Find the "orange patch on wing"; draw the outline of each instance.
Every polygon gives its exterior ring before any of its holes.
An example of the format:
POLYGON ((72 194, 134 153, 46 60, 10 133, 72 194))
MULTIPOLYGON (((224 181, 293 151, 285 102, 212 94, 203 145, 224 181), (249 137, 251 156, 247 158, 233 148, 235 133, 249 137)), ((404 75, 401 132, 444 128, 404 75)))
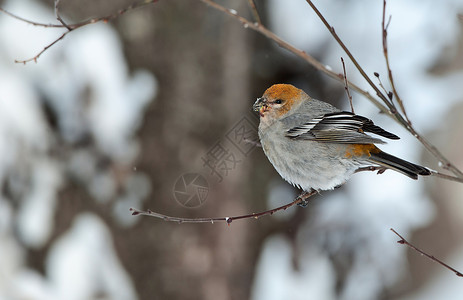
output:
POLYGON ((379 153, 380 151, 381 150, 374 145, 372 144, 351 144, 353 145, 348 145, 346 149, 345 156, 347 158, 349 158, 361 156, 366 156, 370 157, 372 152, 373 153, 379 153))

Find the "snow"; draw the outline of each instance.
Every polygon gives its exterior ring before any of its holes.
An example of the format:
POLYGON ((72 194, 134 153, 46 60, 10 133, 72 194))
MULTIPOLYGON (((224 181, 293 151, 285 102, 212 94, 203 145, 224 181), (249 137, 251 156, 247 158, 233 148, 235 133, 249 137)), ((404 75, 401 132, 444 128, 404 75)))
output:
POLYGON ((11 285, 6 289, 0 289, 0 298, 7 297, 11 299, 32 299, 57 300, 61 299, 74 300, 93 299, 102 295, 107 299, 130 300, 137 299, 133 284, 118 259, 113 247, 110 233, 107 227, 95 214, 81 214, 76 219, 69 230, 62 235, 53 245, 47 256, 45 266, 46 278, 35 271, 24 268, 12 274, 11 285))
MULTIPOLYGON (((462 292, 461 281, 461 277, 457 277, 454 273, 450 272, 446 269, 441 268, 438 272, 438 275, 432 279, 430 283, 420 288, 417 292, 412 295, 401 297, 400 300, 431 300, 436 299, 457 300, 461 298, 462 292)), ((449 258, 446 257, 445 260, 449 265, 454 266, 463 266, 463 258, 461 254, 463 250, 461 247, 459 249, 455 249, 454 254, 449 258)))
POLYGON ((133 284, 118 259, 113 247, 110 233, 105 224, 96 216, 92 214, 81 214, 74 222, 70 230, 57 241, 49 252, 49 257, 46 262, 46 271, 50 281, 50 286, 56 295, 56 299, 66 299, 71 300, 90 299, 99 294, 103 294, 110 299, 131 300, 136 298, 133 284))
POLYGON ((251 295, 251 299, 258 300, 276 299, 281 300, 289 299, 293 300, 318 299, 333 299, 334 282, 333 277, 334 273, 329 262, 322 253, 309 251, 304 253, 300 258, 300 270, 295 270, 292 263, 292 251, 288 241, 282 235, 274 235, 266 240, 259 260, 251 295))
MULTIPOLYGON (((393 228, 406 237, 413 231, 429 224, 434 217, 434 208, 424 189, 424 180, 412 181, 395 172, 387 171, 379 176, 372 172, 366 172, 354 175, 341 191, 323 192, 318 206, 310 206, 312 217, 301 227, 295 246, 300 254, 301 265, 311 269, 308 273, 303 266, 297 273, 292 266, 291 244, 279 235, 269 237, 262 250, 257 268, 252 295, 252 299, 378 299, 383 291, 407 276, 406 247, 399 247, 395 242, 399 239, 388 229, 393 228), (335 267, 331 258, 350 253, 351 266, 347 269, 346 280, 338 295, 330 294, 329 287, 335 284, 334 272, 328 272, 335 267)), ((422 133, 438 127, 447 113, 463 94, 463 71, 457 71, 436 77, 427 71, 441 58, 442 49, 453 47, 461 34, 461 28, 455 11, 463 10, 463 2, 455 0, 436 1, 387 1, 387 15, 392 14, 392 19, 388 31, 389 54, 395 81, 414 126, 422 133)), ((389 86, 382 49, 381 33, 382 1, 331 1, 315 1, 315 4, 374 81, 373 72, 379 72, 384 85, 389 86)), ((305 1, 293 0, 284 1, 270 0, 269 7, 271 30, 288 42, 309 53, 322 53, 321 63, 331 65, 335 71, 342 73, 341 55, 345 60, 349 80, 358 83, 373 94, 340 47, 335 42, 328 31, 305 1)), ((399 135, 402 140, 380 147, 385 151, 417 163, 422 147, 413 136, 383 115, 379 115, 377 108, 354 93, 354 106, 357 113, 368 116, 377 124, 399 135)), ((444 270, 441 275, 447 280, 452 277, 452 287, 441 278, 420 293, 407 299, 432 299, 439 298, 452 299, 463 292, 454 275, 444 270)), ((268 199, 276 198, 280 192, 274 187, 268 199)), ((460 254, 454 261, 456 265, 461 265, 462 258, 460 254)), ((293 56, 285 50, 279 48, 286 55, 293 56)), ((269 202, 268 207, 275 207, 274 203, 269 202)), ((346 100, 344 109, 349 109, 346 100)))
MULTIPOLYGON (((103 156, 119 167, 130 170, 140 148, 135 134, 142 122, 144 111, 157 92, 156 78, 148 71, 139 69, 129 72, 121 47, 121 42, 115 31, 107 24, 95 24, 75 31, 39 57, 38 63, 15 64, 14 60, 31 58, 46 45, 61 35, 64 29, 52 29, 33 26, 1 14, 0 20, 0 79, 0 182, 8 191, 0 199, 0 299, 94 299, 103 295, 105 299, 137 300, 132 281, 117 257, 108 226, 96 215, 85 213, 76 216, 70 228, 55 239, 51 240, 58 202, 57 194, 69 176, 84 187, 98 202, 105 203, 112 197, 111 207, 115 221, 123 226, 132 226, 138 218, 127 219, 129 206, 140 206, 150 191, 150 183, 142 172, 126 174, 128 183, 120 189, 124 195, 114 197, 118 181, 115 174, 97 165, 103 156), (25 255, 29 249, 41 249, 50 242, 50 250, 46 253, 45 274, 40 273, 28 267, 25 255), (44 104, 55 115, 58 133, 49 127, 52 126, 44 112, 44 104), (89 137, 93 138, 94 146, 72 147, 89 137), (70 149, 62 152, 55 149, 70 149)), ((54 21, 53 11, 32 0, 12 0, 3 2, 2 7, 11 12, 40 22, 49 23, 54 21)))
POLYGON ((33 248, 38 248, 43 246, 48 240, 54 226, 53 222, 56 204, 55 193, 61 185, 60 171, 55 162, 44 159, 36 161, 33 171, 32 180, 33 184, 29 193, 23 200, 23 204, 20 208, 17 218, 19 235, 24 244, 33 248))
MULTIPOLYGON (((84 213, 76 216, 70 228, 50 242, 58 202, 57 195, 67 176, 73 176, 97 202, 111 205, 112 218, 121 226, 132 226, 138 219, 128 215, 128 206, 140 207, 151 189, 148 177, 131 166, 140 149, 135 134, 141 123, 144 111, 159 89, 155 77, 146 70, 129 71, 116 33, 108 24, 96 24, 77 30, 42 55, 37 64, 17 65, 13 60, 30 58, 61 34, 63 30, 39 28, 2 15, 0 19, 0 161, 0 183, 9 188, 9 195, 0 196, 0 299, 93 299, 102 295, 109 299, 138 299, 133 284, 113 248, 109 228, 96 214, 84 213), (110 170, 96 167, 100 156, 107 157, 133 173, 129 174, 121 193, 115 197, 118 183, 110 170), (26 252, 30 249, 38 249, 51 242, 42 274, 27 267, 26 252), (70 147, 88 138, 95 140, 95 147, 75 148, 65 158, 48 152, 59 139, 70 147), (46 104, 56 113, 59 135, 53 135, 42 108, 46 104)), ((388 230, 392 227, 405 236, 433 221, 434 209, 424 190, 423 181, 413 181, 388 170, 381 177, 372 173, 356 174, 342 191, 322 193, 320 205, 307 207, 316 211, 295 237, 299 253, 296 258, 299 269, 294 269, 294 252, 288 240, 280 234, 270 236, 265 242, 258 262, 250 299, 376 299, 382 289, 393 285, 407 274, 406 248, 396 245, 397 237, 388 230), (347 274, 345 287, 335 295, 335 268, 331 258, 341 252, 352 252, 352 266, 347 274)), ((430 1, 405 1, 388 1, 388 14, 393 14, 388 36, 391 62, 397 85, 413 123, 422 132, 436 128, 463 93, 463 72, 457 71, 437 77, 427 72, 445 49, 453 47, 461 32, 455 11, 463 11, 462 0, 430 1)), ((381 43, 381 27, 382 1, 345 1, 323 0, 315 3, 371 76, 376 70, 386 84, 387 78, 381 43)), ((349 79, 367 87, 339 47, 304 0, 269 0, 270 24, 275 33, 308 53, 323 53, 322 63, 342 72, 339 57, 344 56, 349 79)), ((392 123, 371 104, 354 93, 355 112, 371 117, 379 125, 401 136, 401 140, 384 146, 384 150, 412 161, 418 161, 420 144, 400 126, 392 123)), ((463 293, 457 277, 444 270, 429 285, 405 300, 446 298, 463 293)), ((5 0, 2 7, 24 17, 47 23, 54 19, 52 12, 33 0, 5 0)), ((271 183, 268 207, 282 205, 277 200, 294 197, 286 183, 279 180, 271 183)), ((452 265, 463 265, 462 255, 455 254, 448 262, 452 265)), ((272 217, 284 219, 295 212, 289 210, 272 217)))

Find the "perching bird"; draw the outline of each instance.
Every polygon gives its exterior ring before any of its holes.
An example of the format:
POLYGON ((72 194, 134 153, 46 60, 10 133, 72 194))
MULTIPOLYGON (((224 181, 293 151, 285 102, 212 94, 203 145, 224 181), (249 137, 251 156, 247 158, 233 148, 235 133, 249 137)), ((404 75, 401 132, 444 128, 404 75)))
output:
POLYGON ((370 119, 348 112, 342 111, 327 103, 313 99, 303 91, 289 84, 275 84, 266 90, 262 97, 254 103, 253 109, 260 114, 259 135, 261 144, 266 155, 279 174, 288 182, 306 191, 315 190, 327 190, 332 189, 342 184, 361 167, 379 166, 397 171, 413 179, 417 179, 419 175, 430 175, 431 173, 427 168, 411 163, 381 151, 375 144, 382 144, 386 142, 365 133, 372 133, 385 138, 397 140, 399 137, 373 124, 370 119))

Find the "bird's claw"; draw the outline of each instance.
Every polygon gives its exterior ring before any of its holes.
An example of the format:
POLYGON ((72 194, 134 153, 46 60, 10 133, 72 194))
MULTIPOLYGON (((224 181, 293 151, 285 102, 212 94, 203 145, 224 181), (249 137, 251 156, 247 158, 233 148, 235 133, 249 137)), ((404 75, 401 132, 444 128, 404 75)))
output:
POLYGON ((308 206, 309 202, 308 200, 304 199, 303 199, 298 203, 296 204, 300 207, 303 207, 304 208, 308 206))

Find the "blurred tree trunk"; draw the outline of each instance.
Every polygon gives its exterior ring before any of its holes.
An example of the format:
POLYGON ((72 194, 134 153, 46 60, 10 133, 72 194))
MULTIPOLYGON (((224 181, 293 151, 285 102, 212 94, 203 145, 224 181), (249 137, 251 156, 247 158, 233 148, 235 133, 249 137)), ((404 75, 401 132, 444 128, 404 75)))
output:
MULTIPOLYGON (((118 21, 125 40, 125 48, 131 66, 147 68, 154 73, 159 82, 160 93, 147 112, 141 132, 141 156, 136 168, 149 174, 152 181, 152 194, 144 206, 167 214, 192 217, 233 215, 249 212, 255 204, 245 202, 242 184, 248 181, 251 164, 249 159, 240 164, 220 183, 210 181, 210 189, 207 201, 201 208, 189 209, 180 206, 173 198, 174 181, 184 172, 208 172, 201 160, 212 146, 223 138, 226 132, 250 110, 252 99, 250 88, 251 48, 250 33, 233 20, 208 8, 201 3, 188 1, 161 1, 145 11, 139 11, 118 21)), ((144 217, 138 226, 131 229, 129 235, 117 238, 122 258, 134 280, 141 299, 245 299, 249 297, 256 245, 252 246, 256 233, 249 222, 237 222, 228 227, 223 224, 174 224, 144 217)), ((232 5, 239 11, 246 11, 246 1, 235 1, 232 5)))

